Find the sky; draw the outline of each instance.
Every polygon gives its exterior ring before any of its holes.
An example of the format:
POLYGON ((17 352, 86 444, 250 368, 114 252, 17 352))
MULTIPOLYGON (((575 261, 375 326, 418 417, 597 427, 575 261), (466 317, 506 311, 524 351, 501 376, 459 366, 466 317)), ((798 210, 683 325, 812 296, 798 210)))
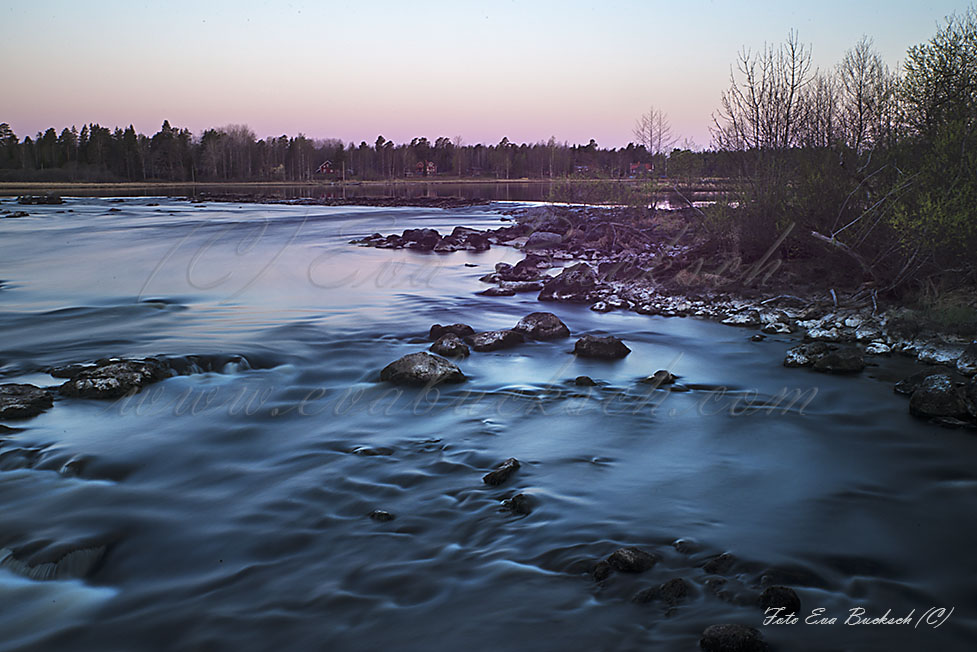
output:
POLYGON ((378 135, 399 143, 415 137, 460 137, 467 143, 534 142, 555 137, 557 141, 620 147, 632 140, 635 120, 652 106, 666 113, 676 136, 702 147, 710 145, 710 126, 739 51, 782 42, 792 28, 812 49, 814 67, 831 69, 864 34, 872 38, 879 53, 892 68, 900 66, 908 48, 932 38, 948 14, 963 12, 972 2, 941 0, 823 0, 819 3, 757 0, 727 1, 555 1, 379 0, 296 2, 207 1, 97 2, 37 0, 0 2, 0 118, 21 138, 44 130, 93 122, 109 127, 134 125, 137 131, 152 136, 165 120, 199 134, 206 128, 246 123, 260 138, 285 134, 373 143, 378 135))

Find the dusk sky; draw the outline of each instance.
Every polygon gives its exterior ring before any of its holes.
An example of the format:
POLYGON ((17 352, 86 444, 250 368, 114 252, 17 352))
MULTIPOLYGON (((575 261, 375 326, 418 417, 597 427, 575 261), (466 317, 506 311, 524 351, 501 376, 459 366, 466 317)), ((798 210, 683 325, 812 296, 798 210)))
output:
POLYGON ((965 10, 969 1, 899 1, 748 2, 515 2, 416 1, 378 2, 96 2, 38 1, 0 4, 4 36, 0 43, 0 122, 8 122, 21 139, 40 130, 96 122, 108 127, 132 125, 151 136, 165 119, 199 135, 205 127, 247 123, 259 137, 293 135, 373 142, 379 133, 399 143, 416 136, 461 136, 466 143, 557 139, 582 144, 593 138, 604 148, 627 145, 636 118, 652 104, 667 112, 676 135, 707 147, 711 117, 728 82, 730 67, 740 49, 782 41, 792 27, 812 47, 815 67, 831 68, 864 33, 893 68, 900 65, 908 47, 930 39, 948 14, 965 10))

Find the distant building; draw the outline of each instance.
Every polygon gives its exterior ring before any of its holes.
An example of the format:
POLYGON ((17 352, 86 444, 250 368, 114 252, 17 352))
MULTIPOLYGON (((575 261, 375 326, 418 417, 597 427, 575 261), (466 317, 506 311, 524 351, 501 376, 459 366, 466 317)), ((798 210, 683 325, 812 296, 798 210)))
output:
POLYGON ((317 174, 334 174, 335 170, 331 161, 327 160, 322 163, 316 171, 317 174))
POLYGON ((652 167, 650 163, 630 163, 630 175, 634 176, 646 174, 650 174, 652 171, 652 167))
POLYGON ((437 165, 432 161, 418 161, 415 166, 416 175, 427 176, 433 176, 437 174, 437 165))

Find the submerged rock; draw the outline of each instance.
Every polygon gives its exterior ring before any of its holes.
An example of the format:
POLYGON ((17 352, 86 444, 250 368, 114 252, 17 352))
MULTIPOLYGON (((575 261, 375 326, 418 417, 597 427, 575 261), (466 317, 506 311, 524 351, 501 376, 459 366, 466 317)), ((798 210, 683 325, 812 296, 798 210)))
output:
POLYGON ((420 386, 464 382, 466 378, 459 368, 451 362, 441 357, 424 352, 420 352, 406 355, 388 365, 380 372, 380 380, 397 384, 420 386))
POLYGON ((650 384, 656 387, 660 387, 666 385, 670 385, 675 383, 678 377, 665 370, 658 370, 652 375, 642 379, 639 382, 646 384, 650 384))
POLYGON ((577 386, 586 386, 590 387, 598 385, 593 379, 588 376, 582 375, 575 378, 574 383, 577 386))
POLYGON ((150 358, 143 360, 112 359, 100 361, 93 367, 84 369, 60 386, 59 391, 63 394, 70 397, 100 399, 114 399, 139 391, 144 387, 169 377, 171 371, 168 365, 156 359, 150 358))
POLYGON ((944 417, 963 418, 969 415, 968 407, 964 392, 955 386, 950 376, 943 374, 935 374, 924 378, 911 396, 909 405, 910 413, 915 416, 927 418, 934 417, 944 417))
POLYGON ((800 600, 795 591, 789 587, 776 585, 767 587, 762 593, 759 598, 760 605, 763 609, 774 608, 783 608, 786 614, 799 614, 801 606, 800 600))
POLYGON ((31 384, 2 384, 0 388, 0 419, 20 419, 34 417, 51 407, 53 403, 51 395, 46 391, 31 384))
POLYGON ((520 468, 520 462, 515 458, 508 458, 496 467, 496 469, 486 474, 483 478, 484 483, 491 486, 497 486, 502 484, 508 480, 510 476, 520 468))
POLYGON ((862 352, 858 349, 854 347, 846 347, 828 353, 817 360, 813 366, 814 370, 822 373, 843 374, 857 373, 863 370, 866 366, 862 352))
POLYGON ((478 333, 470 337, 472 347, 475 351, 482 352, 488 352, 508 348, 522 344, 525 340, 522 334, 513 330, 503 329, 504 330, 489 331, 478 333))
POLYGON ((615 570, 620 572, 635 573, 640 573, 648 570, 653 567, 658 560, 656 556, 641 549, 635 546, 629 546, 620 548, 611 554, 607 559, 608 564, 615 570))
POLYGON ((687 581, 682 578, 674 578, 658 586, 643 590, 637 593, 632 599, 633 602, 640 603, 646 603, 655 600, 660 600, 664 602, 669 606, 675 606, 686 600, 692 592, 692 585, 687 581))
POLYGON ((483 296, 513 296, 517 293, 514 289, 498 286, 496 287, 492 287, 476 293, 483 296))
POLYGON ((397 517, 393 514, 384 510, 376 509, 368 514, 369 518, 381 522, 388 522, 393 520, 397 517))
POLYGON ((603 359, 619 359, 628 355, 631 351, 619 338, 612 336, 603 336, 585 335, 576 342, 574 350, 574 354, 581 357, 603 359))
POLYGON ((470 355, 470 349, 459 336, 453 333, 447 333, 439 338, 430 348, 433 353, 447 357, 466 357, 470 355))
POLYGON ((610 576, 612 569, 610 565, 605 559, 595 564, 591 571, 591 575, 595 581, 600 582, 610 576))
POLYGON ((531 513, 533 508, 533 501, 525 494, 519 493, 503 501, 502 506, 504 509, 518 515, 527 515, 531 513))
POLYGON ((736 561, 736 559, 731 553, 723 553, 703 564, 703 570, 709 574, 723 574, 727 572, 732 568, 736 561))
POLYGON ((549 312, 533 312, 521 319, 512 330, 525 334, 530 339, 543 340, 551 340, 569 337, 571 331, 557 316, 549 312))
POLYGON ((699 642, 700 648, 705 652, 764 652, 769 648, 758 630, 752 627, 736 624, 719 624, 710 626, 704 630, 699 642))

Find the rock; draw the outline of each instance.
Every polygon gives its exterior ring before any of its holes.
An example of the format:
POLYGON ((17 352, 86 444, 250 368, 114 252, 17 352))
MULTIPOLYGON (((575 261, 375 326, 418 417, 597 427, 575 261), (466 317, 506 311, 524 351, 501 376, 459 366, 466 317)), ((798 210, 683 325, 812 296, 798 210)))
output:
POLYGON ((966 386, 965 391, 965 396, 968 403, 968 408, 971 416, 977 419, 977 376, 974 376, 966 386))
POLYGON ((830 352, 817 360, 813 366, 814 370, 822 373, 843 374, 857 373, 861 371, 865 368, 865 361, 862 353, 858 348, 852 347, 847 347, 830 352))
POLYGON ((603 336, 585 335, 576 342, 574 350, 574 354, 580 357, 603 359, 619 359, 628 355, 631 351, 621 340, 613 336, 603 336))
POLYGON ((144 387, 168 377, 171 373, 167 364, 153 358, 142 360, 111 359, 99 361, 96 366, 79 372, 59 387, 59 392, 70 397, 101 399, 114 399, 139 391, 144 387))
POLYGON ((648 570, 653 567, 659 559, 654 555, 634 546, 628 546, 620 548, 611 554, 606 560, 611 567, 619 572, 636 573, 640 573, 648 570))
POLYGON ((812 340, 832 342, 836 342, 843 339, 842 333, 837 327, 814 327, 807 330, 807 337, 812 340))
POLYGON ((429 335, 429 340, 437 340, 446 334, 451 333, 463 338, 473 335, 475 331, 472 327, 466 324, 457 323, 443 326, 439 324, 435 324, 430 328, 429 335))
POLYGON ((540 340, 551 340, 569 337, 571 331, 557 316, 549 312, 533 312, 520 320, 512 330, 522 333, 531 339, 540 340))
POLYGON ((641 591, 632 598, 632 602, 645 603, 658 599, 670 606, 675 606, 686 600, 692 591, 692 587, 690 583, 681 578, 674 578, 658 586, 641 591))
POLYGON ((790 326, 781 322, 768 323, 762 328, 762 332, 768 334, 789 334, 793 331, 790 326))
POLYGON ((785 614, 799 614, 801 606, 799 598, 794 590, 788 587, 776 585, 767 587, 762 593, 759 598, 760 606, 765 610, 769 608, 783 608, 785 614))
POLYGON ((424 250, 433 250, 442 238, 436 230, 428 228, 421 228, 419 229, 408 229, 404 231, 401 237, 401 241, 406 247, 424 250))
POLYGON ((597 384, 593 379, 588 376, 582 375, 575 378, 574 384, 578 386, 596 386, 597 384))
POLYGON ((431 385, 436 385, 440 383, 456 383, 465 381, 466 377, 456 365, 446 359, 424 352, 420 352, 406 355, 388 365, 380 372, 380 380, 397 384, 418 386, 431 385))
POLYGON ((917 354, 918 361, 925 364, 934 364, 956 366, 956 361, 960 358, 964 351, 964 347, 960 345, 937 343, 929 343, 921 348, 917 354))
POLYGON ((710 626, 704 630, 699 642, 700 648, 705 652, 765 652, 768 648, 759 631, 752 627, 736 624, 719 624, 710 626))
POLYGON ((50 194, 38 196, 26 195, 18 197, 17 203, 27 205, 56 205, 63 204, 63 199, 59 196, 50 194))
POLYGON ((828 346, 822 342, 812 342, 797 345, 788 350, 783 363, 785 367, 799 367, 812 366, 818 360, 829 352, 828 346))
POLYGON ((869 322, 864 322, 855 329, 855 339, 860 342, 873 341, 877 341, 883 339, 884 335, 882 328, 877 322, 871 321, 869 322))
POLYGON ((368 516, 372 519, 381 522, 388 522, 393 520, 396 518, 394 514, 386 511, 377 509, 370 512, 368 516))
POLYGON ((891 347, 883 342, 878 341, 874 341, 867 345, 865 350, 866 354, 875 355, 891 355, 891 347))
POLYGON ((973 342, 965 348, 956 362, 956 368, 959 373, 969 376, 974 376, 977 372, 977 342, 973 342))
POLYGON ((956 387, 948 374, 935 374, 924 378, 910 397, 909 410, 914 416, 927 418, 934 417, 942 417, 965 418, 969 413, 967 402, 963 391, 956 387))
POLYGON ((21 419, 36 416, 52 406, 53 402, 50 394, 41 388, 28 384, 11 384, 0 385, 0 419, 21 419))
POLYGON ((598 301, 591 305, 590 308, 593 311, 601 313, 606 313, 612 311, 613 309, 610 305, 603 301, 598 301))
POLYGON ((514 473, 520 468, 520 462, 515 458, 508 458, 500 464, 492 471, 483 476, 483 482, 488 485, 493 486, 497 486, 506 482, 510 477, 514 473))
POLYGON ((762 334, 754 334, 750 339, 751 341, 756 342, 764 341, 766 338, 766 336, 762 334))
POLYGON ((542 231, 535 231, 528 238, 524 247, 526 249, 537 249, 557 247, 562 244, 563 236, 557 233, 542 231))
POLYGON ((610 565, 606 560, 602 560, 593 567, 591 574, 594 580, 598 582, 602 581, 610 575, 612 570, 610 565))
POLYGON ((907 395, 912 395, 919 387, 924 380, 930 376, 945 373, 937 369, 929 369, 914 374, 900 381, 894 387, 894 391, 898 394, 907 395))
POLYGON ((666 385, 670 385, 675 383, 678 377, 665 370, 658 370, 654 374, 638 381, 641 383, 654 385, 656 387, 660 387, 666 385))
POLYGON ((525 341, 524 336, 520 333, 513 330, 503 329, 504 330, 488 331, 476 334, 468 338, 474 350, 480 352, 488 352, 508 348, 519 345, 525 341))
POLYGON ((458 335, 449 332, 441 336, 430 348, 432 352, 438 355, 451 358, 466 357, 470 355, 469 348, 458 335))
POLYGON ((750 310, 742 312, 729 314, 726 318, 721 321, 722 324, 729 325, 747 327, 758 327, 761 323, 761 318, 759 312, 755 310, 750 310))
POLYGON ((517 262, 514 266, 506 263, 499 263, 496 267, 500 280, 513 282, 524 281, 535 281, 540 279, 542 275, 540 270, 550 265, 541 257, 533 254, 529 254, 523 259, 517 262))
POLYGON ((18 218, 29 217, 29 213, 25 211, 15 211, 10 213, 2 215, 0 217, 8 218, 9 219, 14 218, 18 218))
POLYGON ((513 296, 517 293, 513 289, 499 286, 500 287, 492 287, 477 293, 478 294, 484 296, 513 296))
POLYGON ((515 293, 532 292, 541 290, 544 284, 543 281, 537 281, 502 281, 500 287, 504 290, 509 290, 515 293))
POLYGON ((729 571, 736 562, 736 558, 731 553, 723 553, 703 564, 703 570, 709 574, 723 574, 729 571))
POLYGON ((533 508, 532 502, 530 498, 524 494, 520 493, 515 495, 510 498, 503 501, 502 506, 504 509, 518 515, 527 515, 531 513, 533 508))
POLYGON ((542 301, 553 300, 579 302, 587 302, 590 294, 597 286, 597 276, 593 269, 585 263, 579 263, 565 269, 558 275, 548 280, 537 298, 542 301))

